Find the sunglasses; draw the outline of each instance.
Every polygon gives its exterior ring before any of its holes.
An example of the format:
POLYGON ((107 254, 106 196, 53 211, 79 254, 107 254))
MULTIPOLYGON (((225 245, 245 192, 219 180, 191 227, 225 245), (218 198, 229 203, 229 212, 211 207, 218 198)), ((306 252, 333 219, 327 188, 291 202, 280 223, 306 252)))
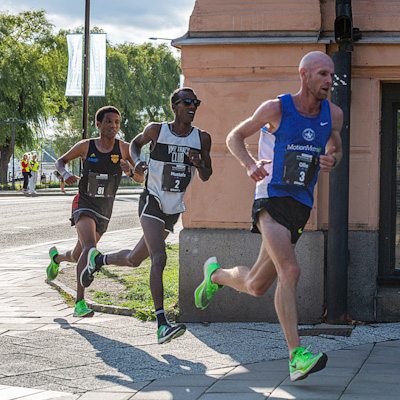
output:
POLYGON ((174 104, 178 104, 179 102, 183 101, 185 105, 189 106, 190 105, 193 103, 196 108, 201 105, 201 100, 196 99, 184 98, 183 99, 181 98, 174 102, 174 104))

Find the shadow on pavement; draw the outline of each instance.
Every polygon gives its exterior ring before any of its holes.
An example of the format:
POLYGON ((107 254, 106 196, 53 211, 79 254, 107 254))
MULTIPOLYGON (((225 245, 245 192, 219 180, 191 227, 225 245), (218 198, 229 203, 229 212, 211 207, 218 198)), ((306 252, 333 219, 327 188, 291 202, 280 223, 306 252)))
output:
MULTIPOLYGON (((170 354, 165 354, 168 348, 157 344, 150 345, 159 358, 154 357, 147 352, 140 349, 140 345, 134 345, 133 341, 137 342, 144 341, 143 346, 149 347, 149 337, 148 333, 138 337, 126 337, 126 341, 117 340, 95 332, 99 327, 91 325, 92 330, 70 325, 64 318, 58 318, 53 320, 60 324, 61 328, 65 330, 72 330, 90 343, 96 351, 95 356, 89 354, 89 365, 85 374, 86 378, 91 375, 95 379, 129 387, 136 382, 147 381, 179 374, 187 374, 195 372, 201 372, 207 370, 203 364, 182 359, 170 354), (99 363, 98 358, 103 362, 99 363)), ((82 351, 82 358, 86 355, 82 351)), ((103 385, 98 384, 96 389, 103 385)), ((117 332, 116 336, 121 337, 117 332)), ((135 336, 134 331, 131 336, 135 336)))

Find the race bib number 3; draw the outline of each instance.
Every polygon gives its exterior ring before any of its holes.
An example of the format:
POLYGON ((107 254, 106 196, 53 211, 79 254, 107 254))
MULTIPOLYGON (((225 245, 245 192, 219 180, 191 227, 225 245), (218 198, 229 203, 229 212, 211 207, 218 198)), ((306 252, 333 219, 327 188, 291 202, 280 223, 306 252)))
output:
POLYGON ((115 187, 115 175, 95 173, 91 172, 88 177, 88 185, 86 194, 91 197, 102 198, 109 198, 114 197, 115 193, 114 187, 115 187))
POLYGON ((311 183, 315 175, 317 169, 318 163, 318 158, 312 155, 304 153, 292 151, 289 151, 286 153, 285 160, 283 178, 283 183, 285 184, 299 186, 304 187, 308 187, 311 183))
POLYGON ((168 164, 168 163, 164 165, 162 181, 162 191, 179 192, 184 192, 189 184, 191 179, 191 171, 190 166, 183 164, 168 164))

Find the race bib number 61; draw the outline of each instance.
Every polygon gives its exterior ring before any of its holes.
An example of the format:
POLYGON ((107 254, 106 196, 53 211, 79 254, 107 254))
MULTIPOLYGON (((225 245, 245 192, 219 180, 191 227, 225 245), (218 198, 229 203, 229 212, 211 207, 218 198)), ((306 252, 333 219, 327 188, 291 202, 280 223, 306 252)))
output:
POLYGON ((114 197, 115 193, 114 191, 115 187, 115 176, 113 175, 97 173, 90 172, 88 178, 88 185, 86 194, 91 197, 100 198, 107 198, 114 197))

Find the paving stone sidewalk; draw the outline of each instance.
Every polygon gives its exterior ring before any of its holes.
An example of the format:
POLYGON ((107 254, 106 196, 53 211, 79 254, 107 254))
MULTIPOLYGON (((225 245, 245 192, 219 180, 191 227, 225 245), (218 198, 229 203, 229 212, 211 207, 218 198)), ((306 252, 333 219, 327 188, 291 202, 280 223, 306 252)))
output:
MULTIPOLYGON (((285 341, 279 325, 264 323, 233 323, 187 324, 188 331, 182 337, 164 345, 156 344, 156 324, 152 322, 141 322, 133 318, 99 313, 89 319, 72 317, 73 309, 67 306, 58 292, 45 283, 45 269, 48 264, 48 250, 54 243, 62 251, 71 247, 76 240, 66 240, 61 242, 29 246, 13 251, 3 251, 0 257, 0 400, 23 399, 81 399, 85 400, 120 399, 187 399, 191 400, 312 399, 324 400, 381 399, 389 400, 400 399, 398 384, 400 377, 398 362, 400 358, 400 323, 372 324, 356 327, 349 337, 326 335, 315 337, 301 337, 305 346, 312 344, 311 350, 328 352, 328 368, 296 383, 290 382, 285 341)), ((102 251, 109 252, 124 247, 132 247, 141 235, 140 227, 119 232, 106 233, 98 246, 102 251)), ((170 238, 171 243, 178 243, 177 233, 170 238)))

